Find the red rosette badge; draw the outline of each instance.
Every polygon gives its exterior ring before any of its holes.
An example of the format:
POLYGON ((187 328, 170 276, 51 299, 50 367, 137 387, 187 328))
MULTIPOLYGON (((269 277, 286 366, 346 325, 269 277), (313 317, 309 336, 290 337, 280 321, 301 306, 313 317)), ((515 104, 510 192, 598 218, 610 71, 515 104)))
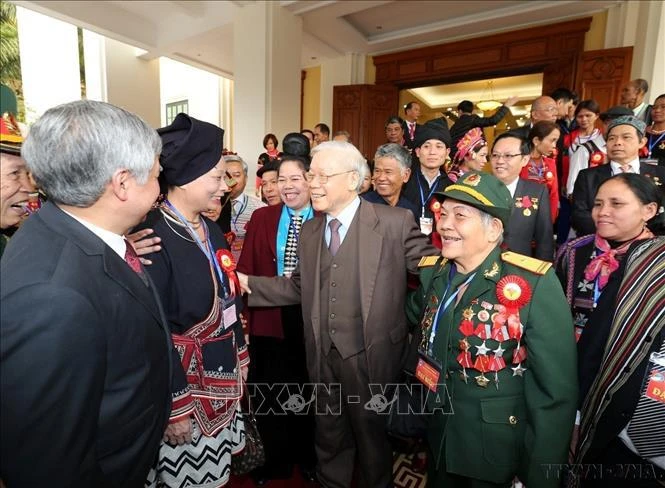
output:
POLYGON ((605 160, 605 154, 601 151, 596 151, 590 155, 590 165, 591 167, 595 167, 604 164, 605 160))
POLYGON ((525 305, 531 299, 532 293, 529 283, 523 278, 517 275, 507 275, 499 280, 497 284, 497 297, 500 303, 506 307, 506 313, 508 316, 508 333, 510 338, 515 339, 519 341, 521 339, 522 331, 519 315, 519 309, 525 305))
POLYGON ((530 301, 532 295, 532 291, 528 282, 523 277, 516 275, 507 275, 500 279, 497 285, 497 297, 500 303, 506 307, 508 313, 515 313, 522 307, 530 301))
POLYGON ((430 204, 430 209, 433 213, 435 217, 435 220, 438 221, 440 217, 441 211, 441 202, 436 199, 432 199, 431 203, 430 204))
POLYGON ((240 290, 240 285, 238 277, 235 271, 236 269, 236 264, 232 254, 228 249, 220 249, 216 251, 216 257, 222 269, 229 279, 231 291, 231 295, 235 297, 236 290, 240 290))

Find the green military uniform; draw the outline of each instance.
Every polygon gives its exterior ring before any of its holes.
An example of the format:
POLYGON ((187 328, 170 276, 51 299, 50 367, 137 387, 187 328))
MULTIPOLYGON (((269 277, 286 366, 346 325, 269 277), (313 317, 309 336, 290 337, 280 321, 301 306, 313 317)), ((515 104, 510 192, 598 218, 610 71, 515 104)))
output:
MULTIPOLYGON (((465 289, 437 316, 435 312, 472 274, 451 273, 452 262, 442 258, 421 260, 421 286, 410 298, 406 308, 409 319, 423 328, 422 355, 442 367, 437 389, 438 397, 450 399, 449 414, 434 413, 428 431, 428 440, 433 456, 430 460, 429 486, 447 488, 458 486, 488 487, 509 486, 515 475, 530 488, 558 487, 561 481, 559 467, 546 465, 565 464, 575 417, 577 397, 576 355, 572 318, 560 285, 548 263, 495 247, 478 268, 465 289)), ((504 220, 505 214, 490 206, 510 200, 509 196, 493 194, 494 178, 488 188, 472 179, 473 185, 465 185, 463 181, 449 187, 440 197, 463 201, 504 220)), ((493 178, 482 173, 481 180, 493 178)))

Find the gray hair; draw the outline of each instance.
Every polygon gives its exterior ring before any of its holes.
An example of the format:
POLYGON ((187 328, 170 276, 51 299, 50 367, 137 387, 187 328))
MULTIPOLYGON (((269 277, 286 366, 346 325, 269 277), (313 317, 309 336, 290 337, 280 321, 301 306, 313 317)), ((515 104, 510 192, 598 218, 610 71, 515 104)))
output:
MULTIPOLYGON (((495 217, 490 214, 479 209, 475 209, 480 213, 481 222, 485 231, 488 231, 494 219, 501 220, 495 217)), ((504 235, 505 229, 503 229, 496 244, 498 247, 502 244, 504 240, 504 235)))
POLYGON ((146 183, 156 158, 161 152, 162 144, 158 133, 138 116, 118 107, 102 102, 81 100, 60 105, 46 111, 31 128, 22 148, 22 155, 36 182, 53 202, 84 208, 89 207, 99 200, 116 171, 126 168, 141 186, 146 183))
POLYGON ((243 171, 247 176, 248 172, 248 166, 247 164, 240 156, 236 155, 227 155, 222 157, 225 163, 237 162, 241 164, 243 171))
POLYGON ((340 141, 326 141, 314 147, 311 152, 312 159, 318 152, 329 151, 334 151, 339 154, 338 160, 350 171, 354 171, 358 173, 359 179, 356 191, 359 192, 363 184, 363 180, 369 175, 369 167, 366 160, 356 147, 351 143, 340 141))
POLYGON ((393 158, 399 165, 401 174, 404 175, 407 170, 411 168, 411 155, 409 151, 401 145, 394 143, 387 143, 378 147, 374 157, 374 161, 380 158, 393 158))

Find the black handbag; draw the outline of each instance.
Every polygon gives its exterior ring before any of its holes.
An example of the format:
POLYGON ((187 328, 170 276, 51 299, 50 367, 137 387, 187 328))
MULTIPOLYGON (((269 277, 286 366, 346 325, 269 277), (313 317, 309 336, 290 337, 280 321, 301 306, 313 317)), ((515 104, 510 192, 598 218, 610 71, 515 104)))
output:
POLYGON ((404 372, 405 380, 402 387, 400 384, 395 392, 397 398, 391 409, 387 423, 387 430, 389 435, 402 439, 417 439, 425 437, 427 431, 427 427, 431 416, 427 411, 427 407, 426 403, 427 397, 426 388, 416 379, 406 371, 404 372))
POLYGON ((263 442, 259 433, 256 420, 251 408, 251 404, 249 398, 249 394, 246 390, 246 394, 242 397, 246 399, 246 408, 241 398, 242 413, 244 422, 245 434, 245 449, 239 453, 232 456, 231 465, 231 472, 235 475, 241 475, 246 474, 259 467, 264 465, 265 461, 265 450, 263 442))

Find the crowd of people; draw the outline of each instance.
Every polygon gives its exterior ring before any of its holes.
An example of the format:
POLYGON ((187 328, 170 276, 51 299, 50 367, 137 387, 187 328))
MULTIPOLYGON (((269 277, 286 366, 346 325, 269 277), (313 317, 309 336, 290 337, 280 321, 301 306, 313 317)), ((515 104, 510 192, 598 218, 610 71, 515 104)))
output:
POLYGON ((326 487, 392 487, 394 438, 389 434, 389 411, 407 381, 426 393, 422 411, 397 412, 426 418, 425 434, 412 442, 414 470, 426 471, 428 487, 632 487, 665 487, 665 269, 665 94, 648 104, 645 80, 633 80, 622 90, 621 105, 606 110, 564 88, 534 100, 527 124, 487 140, 483 131, 505 117, 518 99, 511 98, 490 117, 474 115, 472 102, 462 101, 452 127, 442 117, 419 125, 420 105, 415 100, 385 122, 386 139, 368 163, 343 129, 332 134, 326 123, 282 137, 266 134, 256 176, 256 196, 248 193, 249 168, 242 156, 224 150, 224 129, 181 113, 167 126, 155 131, 133 113, 103 102, 77 101, 48 109, 23 138, 12 116, 3 117, 1 134, 1 400, 0 477, 3 486, 218 487, 234 482, 233 459, 248 449, 248 410, 240 400, 251 397, 266 460, 250 474, 257 485, 298 476, 326 487))

